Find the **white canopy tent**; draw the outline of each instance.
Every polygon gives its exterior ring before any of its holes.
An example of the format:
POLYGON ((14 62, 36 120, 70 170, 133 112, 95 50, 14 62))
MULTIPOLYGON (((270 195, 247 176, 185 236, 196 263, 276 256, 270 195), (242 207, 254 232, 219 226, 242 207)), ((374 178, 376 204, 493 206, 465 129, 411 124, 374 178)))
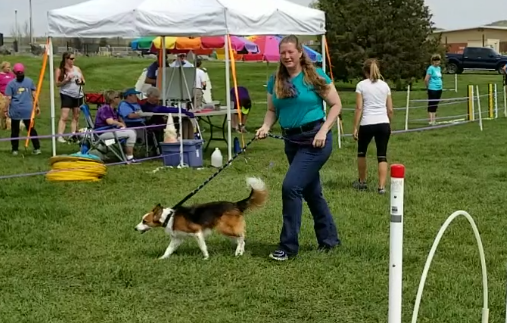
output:
POLYGON ((225 36, 226 85, 228 136, 228 158, 232 159, 231 105, 230 88, 230 66, 227 35, 270 35, 275 34, 322 35, 323 68, 325 69, 325 15, 322 11, 295 4, 285 0, 259 0, 248 2, 233 0, 121 0, 91 0, 86 2, 48 12, 48 34, 50 38, 50 75, 51 109, 53 144, 53 155, 56 155, 54 81, 53 52, 50 37, 78 37, 85 38, 118 37, 131 38, 147 36, 225 36))

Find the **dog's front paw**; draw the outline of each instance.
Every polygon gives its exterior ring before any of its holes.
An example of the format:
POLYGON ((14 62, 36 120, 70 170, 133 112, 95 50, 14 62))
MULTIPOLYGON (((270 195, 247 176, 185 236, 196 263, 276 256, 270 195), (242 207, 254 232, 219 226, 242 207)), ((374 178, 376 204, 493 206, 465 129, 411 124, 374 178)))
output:
POLYGON ((158 260, 162 260, 170 258, 169 257, 169 255, 165 256, 167 255, 164 255, 160 257, 159 256, 158 260))
POLYGON ((244 250, 242 249, 238 250, 236 250, 235 255, 236 257, 241 256, 244 254, 244 250))
POLYGON ((209 260, 209 256, 205 256, 204 255, 203 260, 209 260))

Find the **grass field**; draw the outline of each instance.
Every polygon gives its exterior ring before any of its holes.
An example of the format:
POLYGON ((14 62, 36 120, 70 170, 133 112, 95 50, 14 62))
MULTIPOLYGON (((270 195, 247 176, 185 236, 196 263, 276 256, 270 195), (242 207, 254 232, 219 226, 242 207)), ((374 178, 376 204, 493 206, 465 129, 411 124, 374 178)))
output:
MULTIPOLYGON (((220 199, 239 200, 249 194, 243 181, 247 175, 261 176, 270 189, 270 200, 264 209, 248 215, 246 253, 242 258, 235 258, 233 243, 214 235, 207 241, 211 259, 203 262, 195 241, 186 242, 171 259, 158 261, 170 240, 159 230, 141 236, 133 230, 142 215, 156 203, 172 206, 213 173, 213 169, 195 170, 169 170, 151 173, 162 162, 156 161, 134 165, 109 167, 107 177, 99 183, 49 183, 41 176, 1 180, 0 188, 0 322, 331 322, 370 323, 388 321, 389 197, 376 195, 376 162, 374 145, 370 145, 369 158, 371 192, 356 192, 350 186, 355 177, 355 142, 345 137, 342 150, 336 150, 322 171, 324 189, 343 241, 343 246, 328 254, 317 252, 311 216, 305 208, 300 236, 301 252, 297 260, 281 264, 270 262, 267 257, 277 244, 281 223, 281 185, 287 166, 281 141, 273 139, 254 143, 247 153, 247 160, 240 158, 189 202, 201 202, 220 199)), ((484 243, 489 274, 491 322, 501 322, 504 315, 506 286, 505 191, 507 182, 505 132, 507 121, 501 112, 501 119, 484 122, 484 131, 475 123, 431 131, 394 135, 390 141, 389 161, 406 165, 404 268, 404 322, 410 319, 422 269, 436 234, 448 215, 459 208, 468 211, 477 222, 484 243)), ((443 239, 428 277, 418 322, 480 322, 482 290, 478 253, 472 230, 462 218, 452 225, 443 239)), ((125 88, 134 84, 142 68, 151 63, 146 60, 78 58, 76 63, 85 73, 88 91, 125 88)), ((49 170, 50 140, 45 140, 42 155, 11 156, 8 142, 0 142, 0 175, 49 170)), ((238 64, 239 82, 250 89, 256 102, 265 102, 266 68, 262 64, 238 64)), ((465 74, 459 76, 459 93, 445 92, 444 97, 466 96, 466 84, 477 84, 485 94, 488 82, 502 83, 498 75, 465 74)), ((225 95, 223 63, 206 63, 212 79, 214 98, 224 101, 225 95)), ((49 91, 46 78, 41 100, 42 114, 37 121, 38 132, 49 135, 49 91)), ((266 104, 254 104, 247 126, 252 133, 262 122, 266 104)), ((19 58, 27 66, 27 74, 37 80, 41 59, 19 58)), ((465 114, 466 104, 462 103, 440 107, 439 115, 465 114)), ((344 107, 353 108, 354 92, 340 91, 344 107)), ((402 129, 405 117, 403 111, 395 111, 395 129, 402 129)), ((344 111, 344 124, 347 133, 351 133, 352 111, 344 111)), ((393 93, 395 106, 405 106, 405 93, 393 93)), ((425 118, 425 108, 411 110, 411 119, 425 118)), ((58 145, 59 153, 74 153, 77 147, 58 145)), ((425 91, 413 91, 412 98, 425 98, 425 91)), ((446 88, 452 88, 452 77, 445 76, 446 88)), ((5 130, 0 137, 9 137, 5 130)), ((211 150, 206 153, 208 163, 211 150)))

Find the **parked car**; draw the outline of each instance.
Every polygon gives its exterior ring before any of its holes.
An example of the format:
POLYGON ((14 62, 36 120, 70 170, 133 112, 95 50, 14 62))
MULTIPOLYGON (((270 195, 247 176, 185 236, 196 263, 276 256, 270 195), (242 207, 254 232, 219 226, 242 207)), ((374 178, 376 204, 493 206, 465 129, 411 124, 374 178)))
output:
POLYGON ((486 47, 466 47, 462 54, 446 53, 446 69, 448 74, 461 74, 465 69, 482 70, 495 70, 499 73, 503 73, 502 69, 507 63, 507 56, 501 55, 492 48, 486 47))

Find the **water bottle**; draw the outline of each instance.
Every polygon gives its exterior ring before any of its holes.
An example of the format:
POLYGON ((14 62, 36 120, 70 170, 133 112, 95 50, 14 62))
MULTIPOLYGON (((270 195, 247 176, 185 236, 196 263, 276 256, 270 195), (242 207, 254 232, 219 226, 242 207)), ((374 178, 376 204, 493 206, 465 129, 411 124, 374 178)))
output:
POLYGON ((223 162, 223 158, 221 152, 217 146, 211 156, 211 163, 212 167, 214 167, 218 168, 222 166, 223 162))
POLYGON ((240 153, 241 149, 240 145, 239 140, 236 136, 234 139, 234 154, 236 154, 240 153))

